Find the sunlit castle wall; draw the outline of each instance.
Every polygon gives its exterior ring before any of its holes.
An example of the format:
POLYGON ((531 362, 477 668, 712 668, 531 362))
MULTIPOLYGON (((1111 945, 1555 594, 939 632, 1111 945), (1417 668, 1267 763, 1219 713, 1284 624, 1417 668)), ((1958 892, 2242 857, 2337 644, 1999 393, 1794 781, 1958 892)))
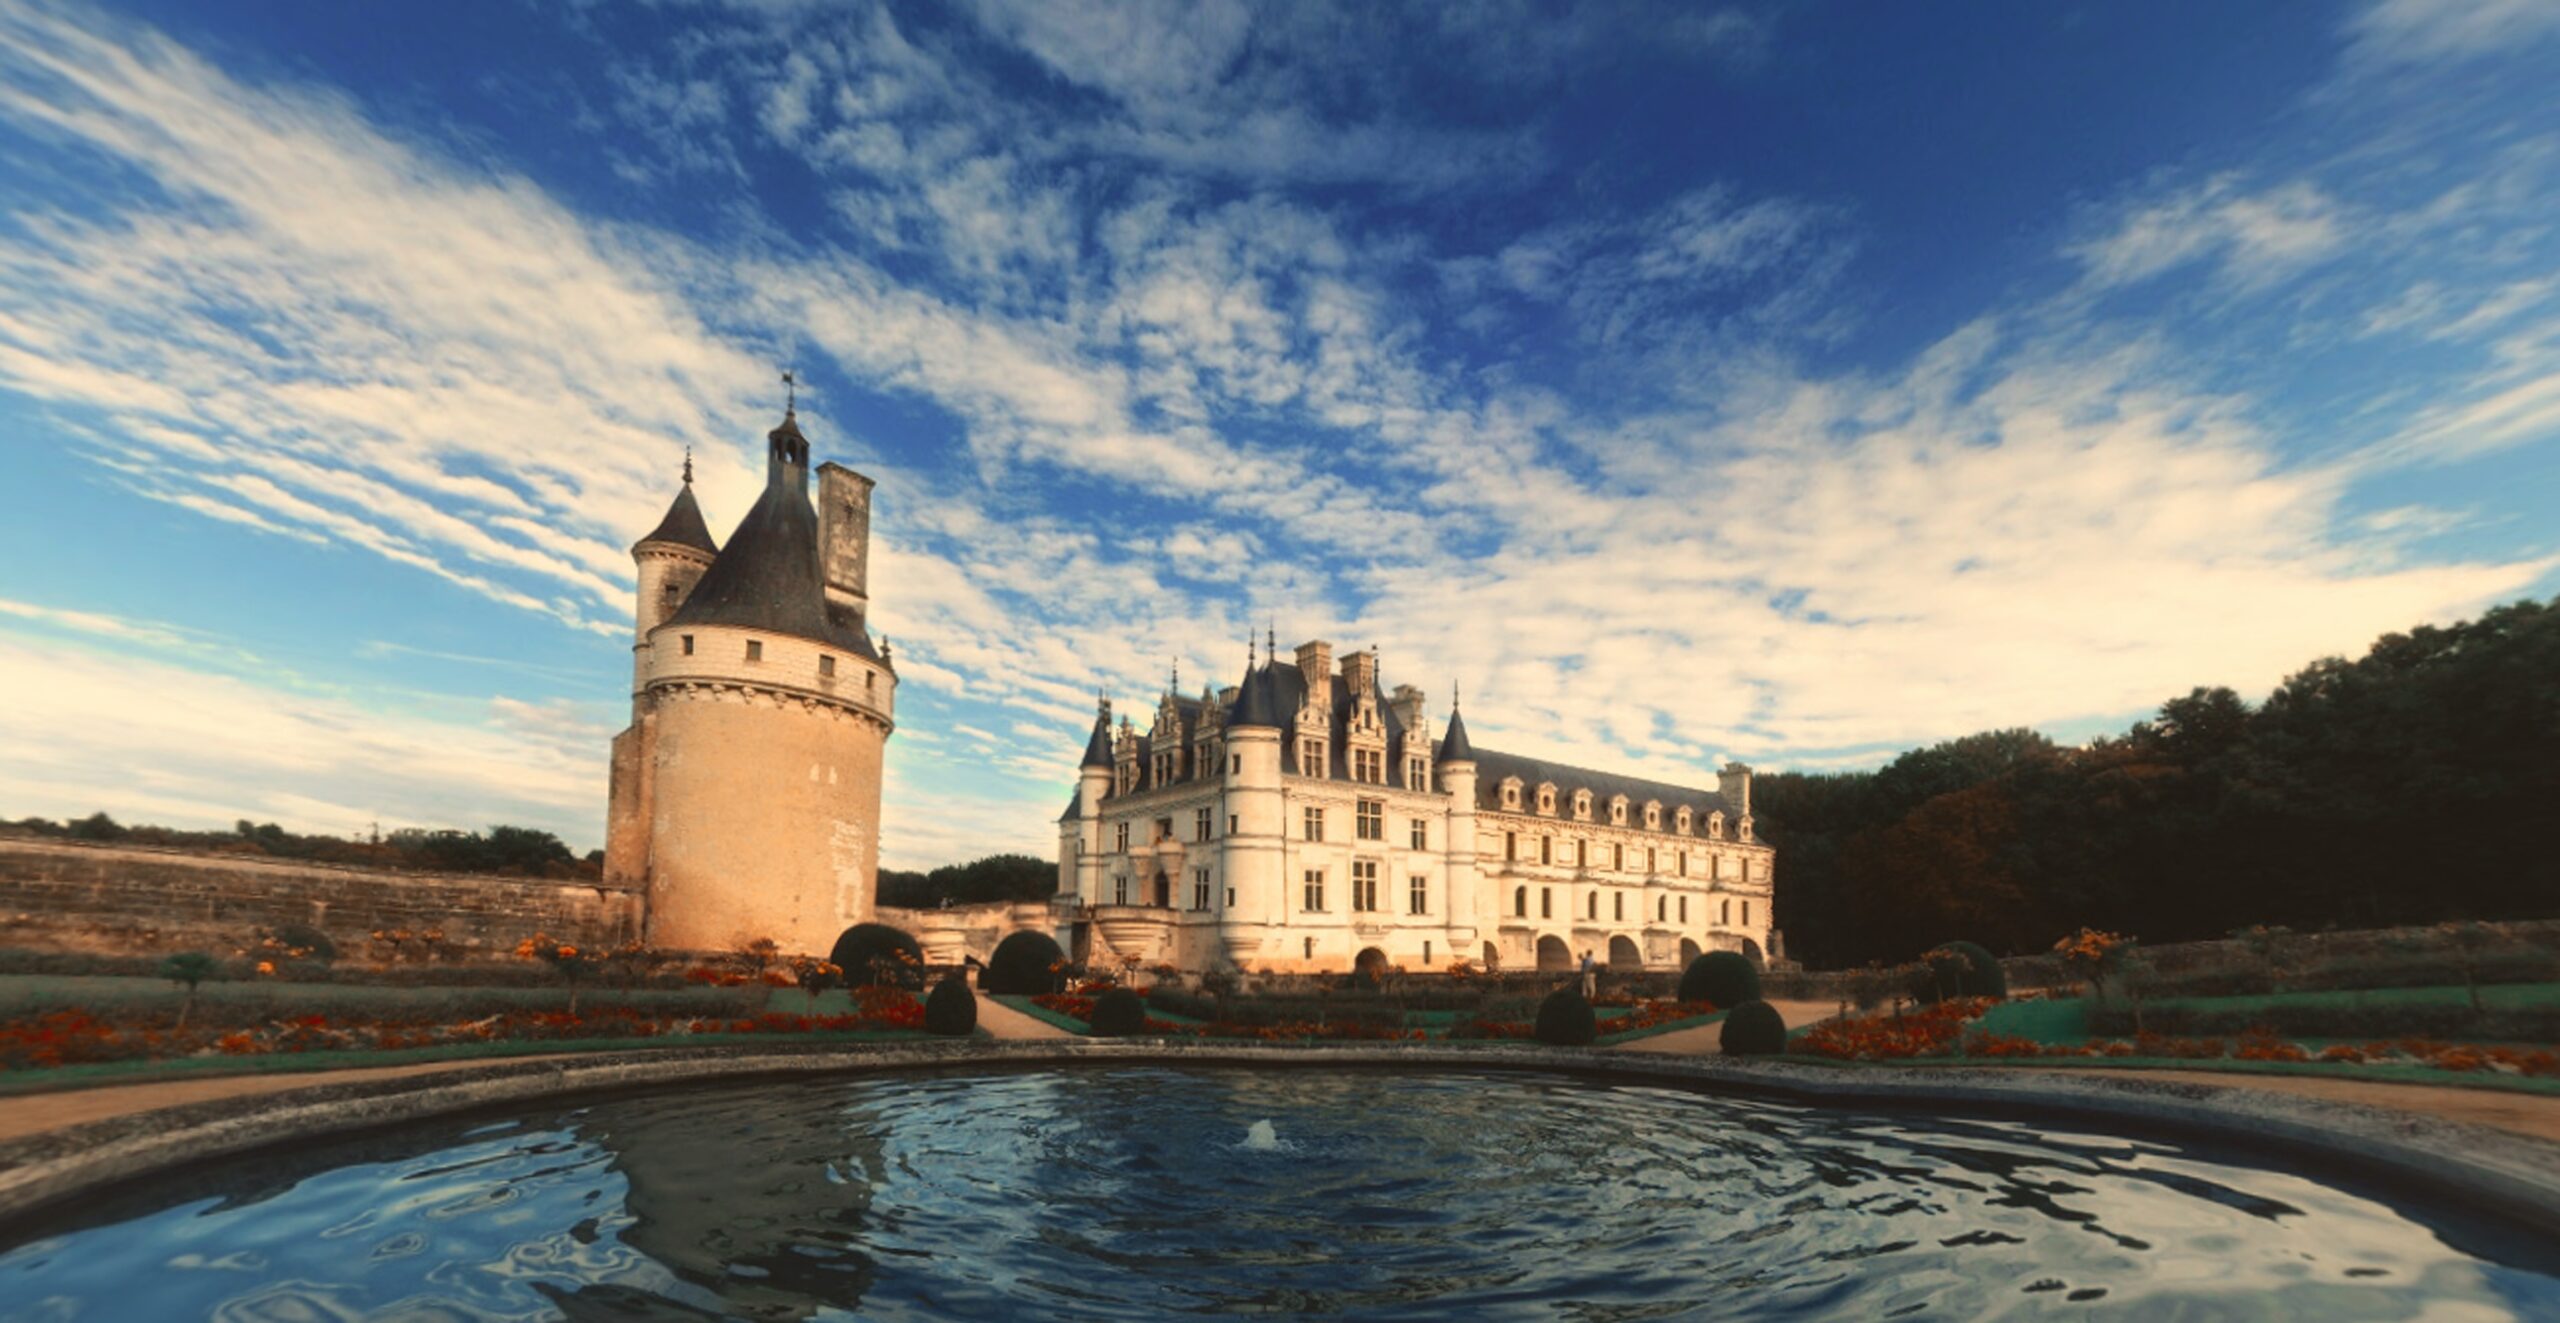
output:
POLYGON ((789 419, 774 435, 767 489, 733 536, 642 639, 633 723, 615 742, 607 876, 646 881, 648 941, 667 950, 725 950, 764 937, 791 953, 826 954, 845 928, 873 917, 885 742, 894 729, 895 674, 887 657, 874 650, 863 622, 870 480, 831 464, 821 471, 820 513, 810 508, 805 442, 789 419))

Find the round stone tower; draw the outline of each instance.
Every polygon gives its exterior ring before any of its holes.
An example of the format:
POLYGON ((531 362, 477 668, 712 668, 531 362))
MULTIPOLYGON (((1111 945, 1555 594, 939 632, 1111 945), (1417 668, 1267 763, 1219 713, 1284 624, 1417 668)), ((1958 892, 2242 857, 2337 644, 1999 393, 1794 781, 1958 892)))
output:
POLYGON ((893 724, 895 676, 885 649, 874 647, 865 623, 870 480, 834 464, 821 466, 817 506, 810 501, 809 444, 790 413, 771 434, 766 489, 723 547, 713 551, 687 486, 659 531, 636 546, 641 592, 633 724, 615 740, 607 857, 608 879, 646 882, 648 942, 662 949, 714 952, 769 937, 787 953, 825 954, 845 927, 871 918, 876 887, 883 755, 893 724))

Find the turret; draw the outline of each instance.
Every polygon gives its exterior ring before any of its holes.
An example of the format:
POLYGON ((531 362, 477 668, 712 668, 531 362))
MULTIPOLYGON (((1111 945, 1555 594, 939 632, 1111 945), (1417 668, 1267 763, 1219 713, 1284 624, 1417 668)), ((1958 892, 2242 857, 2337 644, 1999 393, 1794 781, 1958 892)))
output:
POLYGON ((682 486, 657 526, 632 546, 638 582, 635 604, 635 691, 645 670, 649 632, 674 614, 717 555, 718 546, 709 533, 691 488, 692 464, 689 452, 684 461, 682 486))
POLYGON ((1231 822, 1219 840, 1221 874, 1234 899, 1223 923, 1224 953, 1229 962, 1240 965, 1259 958, 1265 937, 1283 918, 1284 835, 1280 720, 1272 699, 1277 661, 1257 669, 1249 658, 1248 668, 1227 719, 1227 756, 1221 771, 1224 804, 1231 822))
POLYGON ((1478 892, 1476 828, 1477 765, 1454 694, 1450 722, 1437 750, 1437 778, 1442 792, 1449 796, 1450 814, 1446 849, 1451 938, 1461 951, 1468 950, 1476 939, 1478 892))
POLYGON ((1718 793, 1734 815, 1736 839, 1745 842, 1753 841, 1751 801, 1751 767, 1734 760, 1718 771, 1718 793))

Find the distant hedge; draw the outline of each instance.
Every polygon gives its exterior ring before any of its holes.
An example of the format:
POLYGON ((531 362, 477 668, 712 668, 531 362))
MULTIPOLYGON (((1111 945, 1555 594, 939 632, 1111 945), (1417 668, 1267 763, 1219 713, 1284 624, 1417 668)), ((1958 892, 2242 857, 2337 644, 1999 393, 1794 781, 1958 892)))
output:
POLYGON ((1096 1036, 1112 1037, 1136 1035, 1145 1032, 1146 1003, 1136 992, 1125 988, 1112 988, 1096 997, 1089 1022, 1092 1033, 1096 1036))
POLYGON ((974 1033, 977 1018, 976 999, 963 974, 950 974, 940 981, 926 1000, 924 1022, 927 1032, 940 1036, 963 1037, 974 1033))

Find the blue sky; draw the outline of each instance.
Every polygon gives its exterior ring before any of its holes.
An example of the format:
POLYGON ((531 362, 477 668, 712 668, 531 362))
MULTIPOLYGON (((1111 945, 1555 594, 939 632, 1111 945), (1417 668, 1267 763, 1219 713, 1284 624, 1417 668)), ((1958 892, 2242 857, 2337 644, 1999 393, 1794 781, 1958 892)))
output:
POLYGON ((606 739, 627 719, 629 545, 663 510, 688 445, 715 533, 752 501, 787 364, 816 450, 878 477, 874 626, 896 642, 902 677, 883 862, 918 867, 1007 848, 1045 853, 1097 688, 1143 710, 1177 658, 1187 688, 1239 672, 1249 631, 1381 648, 1388 681, 1463 688, 1479 743, 1698 783, 1728 756, 1779 769, 1869 766, 1910 745, 2013 723, 2081 739, 2201 683, 2260 693, 2308 659, 2560 585, 2560 98, 2560 7, 2524 0, 2343 5, 1075 5, 1071 4, 0 5, 0 815, 89 812, 185 824, 274 819, 305 830, 526 822, 599 843, 606 739))

